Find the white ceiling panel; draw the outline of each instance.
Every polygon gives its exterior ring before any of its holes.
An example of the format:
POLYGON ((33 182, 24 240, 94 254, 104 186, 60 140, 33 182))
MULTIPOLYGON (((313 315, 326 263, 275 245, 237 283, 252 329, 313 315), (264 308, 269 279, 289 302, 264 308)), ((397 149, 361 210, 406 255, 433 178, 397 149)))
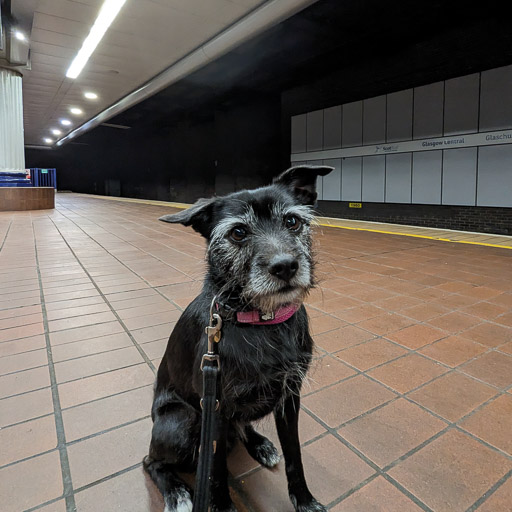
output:
POLYGON ((24 100, 25 144, 41 145, 44 137, 52 137, 50 130, 57 127, 59 118, 66 117, 73 121, 73 126, 69 128, 58 126, 64 134, 79 126, 134 90, 177 61, 200 46, 261 4, 264 0, 128 0, 96 49, 79 77, 73 81, 65 77, 65 73, 92 27, 103 1, 96 0, 11 0, 19 12, 32 11, 31 56, 31 69, 24 72, 24 100), (79 117, 71 116, 68 109, 72 106, 80 107, 85 113, 79 117), (87 91, 98 93, 98 100, 87 101, 82 94, 87 91))

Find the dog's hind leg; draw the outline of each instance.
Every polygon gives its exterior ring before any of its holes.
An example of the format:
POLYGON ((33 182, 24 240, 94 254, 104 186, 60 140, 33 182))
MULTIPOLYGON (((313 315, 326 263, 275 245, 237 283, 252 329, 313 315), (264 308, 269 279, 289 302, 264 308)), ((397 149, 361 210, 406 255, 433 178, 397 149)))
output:
POLYGON ((160 461, 152 460, 148 455, 143 462, 144 468, 160 491, 164 498, 165 508, 164 512, 192 512, 192 507, 191 492, 184 482, 176 475, 173 465, 160 461))
POLYGON ((200 429, 200 415, 194 408, 172 392, 163 392, 155 398, 153 406, 152 415, 154 423, 152 433, 149 454, 144 460, 144 468, 157 486, 163 496, 165 504, 165 512, 192 512, 191 491, 178 475, 177 471, 191 472, 196 464, 200 429))
POLYGON ((247 425, 244 430, 245 438, 241 440, 252 458, 262 465, 268 468, 273 468, 278 464, 280 459, 279 454, 275 446, 269 439, 255 431, 252 425, 247 425))

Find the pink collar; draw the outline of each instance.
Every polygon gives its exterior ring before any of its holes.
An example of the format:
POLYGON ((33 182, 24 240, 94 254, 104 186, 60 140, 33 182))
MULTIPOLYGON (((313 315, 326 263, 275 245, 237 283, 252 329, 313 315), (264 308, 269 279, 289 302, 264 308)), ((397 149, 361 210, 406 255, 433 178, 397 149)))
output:
POLYGON ((256 325, 269 325, 278 324, 284 322, 293 316, 300 306, 296 304, 289 304, 279 308, 277 311, 269 313, 263 313, 259 310, 255 310, 246 312, 237 312, 237 322, 256 325))

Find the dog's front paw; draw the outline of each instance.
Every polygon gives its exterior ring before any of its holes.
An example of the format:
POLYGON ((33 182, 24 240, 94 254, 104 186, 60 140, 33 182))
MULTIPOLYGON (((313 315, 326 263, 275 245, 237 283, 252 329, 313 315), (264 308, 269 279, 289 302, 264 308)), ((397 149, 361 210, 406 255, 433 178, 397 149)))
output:
POLYGON ((165 507, 164 512, 192 512, 193 506, 190 494, 185 488, 182 488, 165 496, 165 507))
POLYGON ((326 508, 315 499, 313 497, 310 502, 306 504, 298 504, 296 499, 291 495, 291 499, 294 505, 296 512, 327 512, 326 508))
POLYGON ((262 465, 268 468, 273 468, 279 463, 280 459, 279 453, 273 443, 268 439, 263 437, 263 441, 259 444, 254 446, 252 455, 255 460, 262 465))

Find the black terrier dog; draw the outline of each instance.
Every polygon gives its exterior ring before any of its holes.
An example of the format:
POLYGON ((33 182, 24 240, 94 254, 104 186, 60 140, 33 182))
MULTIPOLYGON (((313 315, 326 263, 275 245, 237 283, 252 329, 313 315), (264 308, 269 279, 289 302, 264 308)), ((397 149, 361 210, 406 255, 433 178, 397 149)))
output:
POLYGON ((201 359, 208 349, 205 328, 210 322, 210 306, 213 301, 222 319, 222 338, 218 346, 221 368, 219 386, 220 401, 216 448, 211 479, 211 510, 215 512, 232 512, 236 510, 229 495, 226 456, 233 441, 238 437, 256 461, 271 469, 279 462, 279 455, 272 442, 255 431, 251 423, 273 412, 285 460, 289 494, 296 511, 301 512, 327 511, 311 494, 305 481, 298 434, 298 420, 301 384, 311 362, 313 342, 309 332, 307 313, 302 303, 314 283, 311 234, 312 208, 316 200, 316 179, 331 172, 331 167, 300 166, 289 169, 273 180, 273 185, 199 201, 190 208, 176 214, 163 216, 160 220, 191 226, 207 239, 208 270, 202 292, 185 310, 174 328, 158 371, 152 410, 153 428, 149 454, 144 461, 144 467, 162 493, 166 504, 165 512, 188 512, 192 510, 191 491, 176 472, 193 472, 197 465, 201 423, 200 399, 202 395, 201 359))

